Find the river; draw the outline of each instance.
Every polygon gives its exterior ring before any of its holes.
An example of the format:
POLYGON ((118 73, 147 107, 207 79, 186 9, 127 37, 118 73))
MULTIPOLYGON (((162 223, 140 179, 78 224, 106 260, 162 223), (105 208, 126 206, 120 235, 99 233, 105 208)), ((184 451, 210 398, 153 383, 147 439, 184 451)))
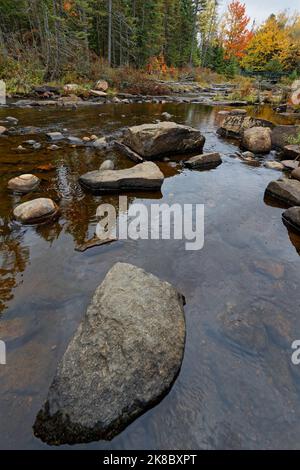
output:
MULTIPOLYGON (((136 104, 94 106, 74 109, 0 109, 0 120, 10 115, 19 119, 19 127, 36 126, 41 133, 34 136, 18 135, 0 138, 0 339, 5 340, 7 348, 7 366, 0 365, 0 449, 44 449, 49 447, 34 437, 32 427, 37 413, 43 404, 58 363, 85 312, 95 290, 111 267, 118 261, 133 263, 175 285, 186 297, 187 342, 181 372, 173 388, 160 404, 139 418, 111 442, 99 442, 74 447, 80 449, 246 449, 300 448, 300 367, 291 364, 292 342, 300 337, 300 238, 288 232, 281 219, 282 209, 264 199, 264 191, 270 181, 279 177, 281 173, 263 167, 263 158, 254 166, 230 156, 238 150, 237 142, 217 137, 218 109, 196 104, 136 104), (178 156, 158 164, 166 177, 161 193, 128 193, 130 201, 157 201, 169 203, 197 203, 205 205, 205 242, 203 250, 191 252, 185 250, 185 241, 119 241, 111 245, 93 248, 83 253, 75 251, 76 245, 93 236, 96 224, 96 207, 103 202, 118 203, 118 196, 96 196, 85 193, 78 184, 78 175, 98 168, 106 156, 94 149, 68 146, 53 152, 46 150, 44 133, 51 129, 81 137, 92 134, 104 135, 125 126, 146 123, 161 119, 162 112, 170 112, 176 122, 200 128, 206 137, 205 151, 219 151, 224 163, 216 169, 202 172, 184 169, 178 156), (33 172, 43 180, 34 197, 51 197, 60 204, 61 217, 54 223, 37 227, 22 227, 12 219, 12 211, 16 204, 33 198, 33 194, 21 197, 7 193, 6 182, 17 174, 33 172), (30 137, 44 143, 41 151, 18 153, 15 148, 30 137)), ((117 168, 130 167, 133 163, 113 153, 117 168)), ((271 110, 265 109, 256 113, 269 117, 271 110)))

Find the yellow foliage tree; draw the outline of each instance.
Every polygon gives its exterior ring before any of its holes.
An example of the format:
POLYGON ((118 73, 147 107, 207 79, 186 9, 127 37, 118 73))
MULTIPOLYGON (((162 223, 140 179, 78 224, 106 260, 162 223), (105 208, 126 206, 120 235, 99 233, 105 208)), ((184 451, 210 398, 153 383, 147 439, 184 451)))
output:
POLYGON ((241 64, 243 68, 255 71, 262 71, 268 69, 269 64, 276 63, 283 69, 290 69, 289 60, 292 44, 291 38, 287 27, 278 20, 275 15, 271 15, 265 23, 258 29, 247 47, 246 54, 242 59, 241 64))

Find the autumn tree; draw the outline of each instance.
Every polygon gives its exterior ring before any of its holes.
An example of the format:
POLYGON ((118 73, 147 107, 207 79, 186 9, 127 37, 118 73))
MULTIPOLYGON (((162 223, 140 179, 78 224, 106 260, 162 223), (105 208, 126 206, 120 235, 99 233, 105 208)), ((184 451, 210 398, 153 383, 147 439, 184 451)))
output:
POLYGON ((221 26, 222 28, 222 40, 225 53, 225 59, 229 60, 235 58, 239 60, 245 55, 245 51, 254 34, 248 28, 251 19, 246 14, 246 6, 237 0, 233 0, 229 5, 221 26))
POLYGON ((291 39, 288 31, 285 25, 281 24, 275 15, 271 15, 267 20, 256 32, 249 43, 245 55, 242 60, 242 67, 254 71, 260 71, 269 70, 273 67, 277 72, 279 68, 282 70, 291 68, 288 58, 289 59, 291 48, 291 39))

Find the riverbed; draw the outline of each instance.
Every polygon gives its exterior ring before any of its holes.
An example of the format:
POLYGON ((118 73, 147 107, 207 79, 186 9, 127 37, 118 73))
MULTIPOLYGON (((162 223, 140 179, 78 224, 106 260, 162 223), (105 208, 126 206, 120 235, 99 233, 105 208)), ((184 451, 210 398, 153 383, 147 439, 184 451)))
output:
MULTIPOLYGON (((0 367, 0 449, 43 449, 51 448, 33 436, 32 427, 37 413, 44 402, 57 365, 80 322, 95 290, 111 267, 118 261, 132 263, 173 284, 186 298, 187 339, 184 360, 180 374, 171 391, 160 404, 139 418, 111 442, 98 442, 74 447, 80 449, 250 449, 300 448, 300 367, 292 364, 292 342, 300 337, 300 237, 288 232, 281 219, 283 209, 263 199, 267 183, 282 176, 280 172, 264 168, 263 163, 274 156, 259 159, 254 166, 232 156, 238 149, 238 142, 216 136, 219 123, 218 108, 194 104, 119 104, 67 109, 0 109, 0 120, 7 116, 19 118, 18 128, 37 127, 37 134, 2 137, 0 143, 0 337, 7 344, 7 365, 0 367), (221 152, 223 165, 208 171, 194 171, 183 168, 181 155, 158 163, 166 178, 160 193, 128 193, 128 201, 205 204, 205 244, 201 251, 185 251, 185 241, 145 241, 122 240, 110 245, 93 248, 83 253, 75 251, 76 247, 94 235, 97 222, 96 209, 103 201, 118 205, 118 195, 95 196, 84 192, 78 183, 78 176, 99 166, 108 156, 90 147, 62 146, 61 150, 47 151, 45 132, 56 131, 79 137, 95 134, 103 136, 126 126, 160 121, 163 112, 170 112, 174 121, 201 129, 206 138, 205 151, 221 152), (61 215, 56 222, 36 227, 21 226, 12 219, 13 208, 21 202, 43 196, 50 197, 60 205, 61 215), (8 179, 23 173, 33 173, 43 180, 36 193, 20 197, 6 192, 8 179), (20 152, 15 149, 24 141, 33 138, 43 144, 41 151, 20 152)), ((288 124, 288 119, 275 117, 269 108, 250 110, 258 116, 288 124)), ((134 165, 125 157, 112 152, 109 156, 119 169, 134 165)))

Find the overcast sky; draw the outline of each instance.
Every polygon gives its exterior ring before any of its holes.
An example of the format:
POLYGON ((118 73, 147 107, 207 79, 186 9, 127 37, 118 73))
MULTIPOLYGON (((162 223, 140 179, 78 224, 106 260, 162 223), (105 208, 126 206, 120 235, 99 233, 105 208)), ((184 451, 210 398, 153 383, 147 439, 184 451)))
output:
MULTIPOLYGON (((246 4, 247 9, 247 13, 252 19, 256 18, 257 22, 261 22, 265 20, 271 13, 276 13, 285 9, 287 9, 291 12, 294 12, 296 10, 300 11, 300 0, 241 0, 241 2, 246 4)), ((226 9, 226 5, 232 0, 220 0, 222 10, 226 9)))

